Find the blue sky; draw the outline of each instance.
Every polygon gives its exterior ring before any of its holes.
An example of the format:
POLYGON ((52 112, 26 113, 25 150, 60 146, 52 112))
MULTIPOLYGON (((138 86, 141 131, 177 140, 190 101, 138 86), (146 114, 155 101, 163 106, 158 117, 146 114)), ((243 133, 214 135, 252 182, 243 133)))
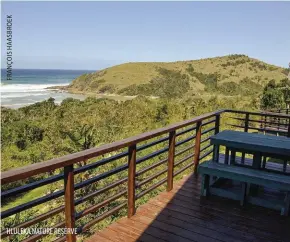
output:
MULTIPOLYGON (((6 14, 13 14, 13 68, 78 69, 100 69, 108 66, 126 62, 141 61, 165 61, 188 60, 225 55, 235 53, 248 55, 266 62, 286 67, 290 61, 290 16, 289 12, 290 2, 131 2, 2 2, 2 21, 1 40, 5 39, 6 33, 6 14)), ((6 41, 2 41, 1 47, 2 67, 4 62, 6 41)))

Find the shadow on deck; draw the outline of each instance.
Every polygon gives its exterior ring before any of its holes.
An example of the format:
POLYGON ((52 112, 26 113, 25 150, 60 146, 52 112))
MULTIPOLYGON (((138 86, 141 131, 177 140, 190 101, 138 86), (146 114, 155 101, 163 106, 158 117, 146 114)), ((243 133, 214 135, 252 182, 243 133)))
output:
POLYGON ((250 205, 243 207, 239 207, 239 202, 214 196, 207 198, 200 198, 200 177, 195 177, 190 175, 174 183, 174 187, 172 191, 168 192, 164 192, 153 198, 143 205, 138 208, 135 215, 130 218, 123 218, 112 224, 90 237, 86 242, 99 241, 169 241, 173 242, 180 241, 252 241, 289 241, 290 237, 290 217, 286 217, 280 216, 279 212, 261 207, 250 205))

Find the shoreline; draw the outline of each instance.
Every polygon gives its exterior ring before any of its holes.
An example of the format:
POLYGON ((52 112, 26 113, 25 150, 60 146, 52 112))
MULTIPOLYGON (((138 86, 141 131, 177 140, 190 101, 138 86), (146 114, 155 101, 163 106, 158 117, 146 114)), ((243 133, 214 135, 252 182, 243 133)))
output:
MULTIPOLYGON (((47 86, 41 90, 46 90, 46 92, 42 92, 40 91, 35 94, 24 96, 15 97, 9 98, 11 102, 6 102, 1 96, 1 107, 16 109, 32 105, 36 103, 44 101, 51 97, 55 99, 55 103, 59 105, 65 99, 71 97, 75 99, 84 100, 88 97, 93 97, 98 99, 102 98, 106 98, 114 100, 120 102, 134 99, 139 95, 122 95, 115 93, 104 93, 88 92, 68 89, 69 85, 65 85, 53 86, 47 86), (43 96, 43 98, 35 98, 35 96, 43 96)), ((146 96, 147 98, 152 99, 157 99, 160 97, 150 96, 146 96)))
MULTIPOLYGON (((102 96, 111 98, 115 97, 116 98, 124 98, 129 100, 132 99, 136 98, 139 95, 132 95, 134 96, 126 95, 122 95, 115 93, 102 93, 88 92, 73 90, 69 90, 68 87, 69 85, 65 86, 55 86, 47 87, 46 89, 50 90, 54 90, 57 92, 64 92, 72 94, 79 94, 87 96, 99 97, 102 96)), ((154 96, 145 96, 151 99, 157 99, 160 97, 154 96)))

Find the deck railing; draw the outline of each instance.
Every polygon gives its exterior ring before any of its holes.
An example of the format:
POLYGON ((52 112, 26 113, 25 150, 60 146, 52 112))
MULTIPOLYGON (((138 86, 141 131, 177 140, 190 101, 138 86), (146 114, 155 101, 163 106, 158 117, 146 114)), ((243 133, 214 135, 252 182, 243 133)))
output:
POLYGON ((287 114, 286 115, 290 114, 290 108, 281 108, 277 109, 271 109, 268 111, 272 112, 281 114, 279 113, 283 114, 287 114))
MULTIPOLYGON (((220 110, 199 116, 195 118, 109 144, 65 156, 51 160, 3 172, 1 177, 2 201, 7 203, 20 195, 35 189, 56 184, 58 190, 23 203, 8 208, 1 212, 2 226, 2 238, 10 236, 3 221, 16 215, 20 215, 33 208, 39 209, 38 205, 49 204, 49 209, 24 221, 20 220, 9 224, 9 228, 49 227, 53 229, 58 228, 77 229, 77 234, 83 233, 99 222, 123 209, 127 209, 127 217, 135 215, 136 202, 147 195, 152 196, 155 190, 166 186, 167 191, 172 190, 174 180, 186 172, 192 172, 196 173, 199 162, 209 157, 214 148, 209 143, 210 137, 224 129, 234 128, 247 132, 255 131, 266 132, 268 128, 264 125, 271 123, 275 118, 281 120, 288 125, 286 130, 277 129, 276 131, 290 137, 290 115, 265 112, 251 112, 231 110, 220 110), (47 221, 57 215, 60 217, 50 225, 47 221), (55 206, 54 201, 58 201, 55 206)), ((54 237, 55 241, 76 241, 76 233, 67 233, 66 235, 54 237)), ((35 241, 47 235, 46 233, 20 237, 25 241, 35 241)))
MULTIPOLYGON (((265 122, 263 126, 268 128, 268 129, 270 133, 272 129, 280 131, 287 131, 288 124, 286 120, 278 117, 269 117, 268 120, 264 120, 265 122), (267 121, 269 122, 266 122, 267 121)), ((269 111, 281 114, 286 114, 286 115, 290 114, 290 109, 288 108, 284 108, 286 109, 274 109, 269 111)), ((280 134, 284 135, 283 132, 278 132, 278 134, 280 134)))

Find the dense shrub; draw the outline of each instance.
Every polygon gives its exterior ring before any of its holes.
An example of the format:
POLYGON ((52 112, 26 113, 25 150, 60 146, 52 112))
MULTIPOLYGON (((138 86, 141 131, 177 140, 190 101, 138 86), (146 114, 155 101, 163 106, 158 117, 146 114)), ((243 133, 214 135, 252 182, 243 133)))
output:
POLYGON ((102 86, 99 90, 100 93, 114 93, 115 89, 114 85, 112 84, 107 84, 109 85, 102 86))
POLYGON ((218 91, 221 93, 228 95, 235 95, 239 94, 239 85, 237 83, 233 82, 227 82, 225 83, 224 83, 218 87, 218 91))
POLYGON ((154 78, 147 84, 136 85, 132 85, 119 91, 120 94, 135 95, 148 95, 157 96, 165 98, 176 98, 181 97, 190 89, 189 79, 187 75, 183 74, 179 71, 175 71, 162 68, 158 69, 159 75, 155 78, 154 78))
POLYGON ((233 60, 240 59, 238 58, 244 57, 248 58, 248 56, 241 54, 232 54, 228 56, 228 59, 233 60))

